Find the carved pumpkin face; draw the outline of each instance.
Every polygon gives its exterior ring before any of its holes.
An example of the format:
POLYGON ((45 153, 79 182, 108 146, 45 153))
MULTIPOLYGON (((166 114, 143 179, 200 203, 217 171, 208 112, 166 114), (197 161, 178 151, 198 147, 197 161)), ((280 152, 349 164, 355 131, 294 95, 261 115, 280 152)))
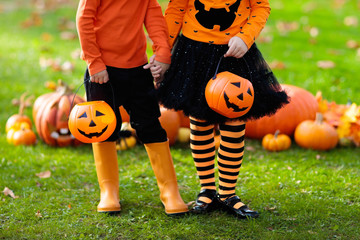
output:
POLYGON ((254 90, 251 82, 246 79, 229 72, 225 71, 217 74, 215 79, 211 79, 208 83, 205 90, 205 97, 208 104, 211 109, 220 114, 228 118, 235 118, 240 117, 244 115, 251 109, 254 99, 254 90))
POLYGON ((89 143, 105 141, 107 138, 111 136, 116 126, 116 117, 112 109, 106 102, 102 101, 93 101, 89 102, 86 102, 75 105, 70 114, 69 121, 69 128, 74 137, 81 141, 85 143, 89 143))

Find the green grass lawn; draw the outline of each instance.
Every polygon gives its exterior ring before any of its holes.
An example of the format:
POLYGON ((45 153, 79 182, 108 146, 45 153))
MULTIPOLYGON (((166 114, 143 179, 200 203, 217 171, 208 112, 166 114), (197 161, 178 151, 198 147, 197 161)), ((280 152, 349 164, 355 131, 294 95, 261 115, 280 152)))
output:
MULTIPOLYGON (((155 179, 143 146, 139 145, 132 150, 119 152, 120 191, 122 210, 121 214, 113 216, 96 213, 99 196, 99 190, 90 146, 58 148, 50 147, 41 142, 31 147, 9 145, 6 140, 5 125, 7 119, 18 111, 10 102, 26 91, 37 97, 49 91, 44 86, 45 82, 61 79, 74 87, 80 86, 86 63, 72 56, 79 48, 78 40, 61 39, 64 23, 75 19, 76 5, 50 9, 41 13, 42 24, 38 26, 21 27, 34 10, 24 2, 3 0, 0 4, 0 103, 2 107, 0 113, 0 191, 7 187, 19 198, 12 198, 0 193, 0 239, 207 239, 359 239, 360 233, 360 148, 337 148, 327 152, 305 150, 293 144, 290 150, 278 153, 270 153, 263 150, 259 141, 247 139, 245 156, 239 178, 237 192, 244 202, 261 213, 259 219, 248 221, 238 220, 220 211, 216 211, 208 215, 190 215, 179 218, 169 218, 164 213, 155 179), (67 73, 41 67, 40 59, 57 59, 61 64, 69 60, 74 66, 74 71, 67 73), (51 178, 39 178, 36 174, 47 170, 51 171, 51 178)), ((295 2, 280 0, 273 0, 271 16, 258 44, 269 63, 282 62, 286 67, 273 69, 280 82, 300 86, 315 94, 319 89, 325 98, 343 104, 350 100, 360 105, 360 86, 358 82, 360 73, 360 50, 347 47, 348 40, 360 42, 359 25, 346 24, 349 16, 358 16, 360 8, 358 1, 307 1, 295 2), (320 69, 317 64, 321 59, 335 62, 335 68, 320 69)), ((186 202, 194 201, 199 189, 199 185, 189 147, 178 143, 171 149, 177 173, 181 194, 186 202)), ((67 31, 76 33, 71 24, 67 31)), ((31 117, 31 109, 27 108, 26 114, 31 117)), ((167 1, 160 1, 165 8, 167 1)), ((82 87, 78 94, 85 94, 82 87)))

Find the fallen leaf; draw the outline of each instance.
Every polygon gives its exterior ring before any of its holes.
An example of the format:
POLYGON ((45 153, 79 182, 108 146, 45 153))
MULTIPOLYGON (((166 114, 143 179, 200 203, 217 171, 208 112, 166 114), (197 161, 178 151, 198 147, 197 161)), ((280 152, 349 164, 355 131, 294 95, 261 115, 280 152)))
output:
POLYGON ((21 27, 24 28, 28 28, 34 26, 38 26, 42 25, 42 19, 39 13, 35 12, 33 12, 30 17, 21 23, 21 27))
POLYGON ((346 44, 347 47, 351 49, 356 49, 360 47, 360 46, 358 42, 354 40, 348 40, 346 44))
POLYGON ((275 206, 271 207, 267 206, 263 208, 267 211, 273 212, 278 208, 275 206))
POLYGON ((19 196, 16 196, 13 192, 12 190, 7 187, 5 187, 3 191, 3 194, 4 192, 5 196, 9 196, 8 195, 14 199, 19 198, 19 196))
POLYGON ((81 55, 81 50, 79 49, 77 49, 72 52, 71 53, 71 57, 74 59, 79 59, 81 55))
POLYGON ((291 31, 295 31, 298 30, 299 26, 298 22, 294 21, 295 22, 289 22, 279 21, 276 23, 276 27, 280 33, 281 34, 285 34, 291 31))
POLYGON ((255 148, 252 146, 247 146, 245 147, 246 151, 255 151, 255 148))
POLYGON ((335 67, 335 63, 333 61, 327 60, 322 60, 324 61, 319 61, 317 62, 317 66, 322 69, 330 69, 335 67))
POLYGON ((42 41, 43 40, 47 42, 51 41, 53 38, 53 36, 49 33, 45 32, 41 34, 42 41))
POLYGON ((358 26, 358 18, 354 16, 348 16, 344 18, 344 24, 347 26, 358 26))
POLYGON ((286 66, 284 62, 279 61, 275 60, 275 61, 269 63, 270 68, 273 69, 277 69, 281 70, 286 69, 286 66))
POLYGON ((311 37, 317 37, 319 35, 319 31, 318 28, 314 27, 312 27, 309 32, 311 37))
POLYGON ((271 36, 262 36, 260 35, 257 40, 257 42, 262 43, 269 43, 273 41, 273 37, 271 36))
POLYGON ((35 214, 36 217, 41 218, 43 217, 41 213, 40 214, 40 210, 38 210, 35 214))
POLYGON ((333 4, 334 6, 333 7, 338 9, 343 7, 344 3, 345 5, 346 0, 334 0, 333 4))
POLYGON ((74 64, 70 63, 72 62, 66 61, 61 65, 61 70, 64 72, 72 72, 74 68, 74 64))
POLYGON ((64 40, 73 40, 77 38, 77 35, 75 33, 67 31, 62 32, 60 34, 60 38, 64 40))
POLYGON ((46 171, 44 172, 36 173, 36 177, 37 176, 40 178, 50 178, 51 176, 51 172, 50 171, 46 171))

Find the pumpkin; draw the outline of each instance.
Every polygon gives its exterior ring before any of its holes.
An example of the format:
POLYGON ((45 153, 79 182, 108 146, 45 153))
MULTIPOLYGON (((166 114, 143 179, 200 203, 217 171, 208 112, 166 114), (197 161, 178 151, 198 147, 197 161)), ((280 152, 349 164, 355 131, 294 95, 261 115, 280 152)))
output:
POLYGON ((125 138, 120 138, 119 141, 118 141, 116 146, 117 150, 123 151, 126 150, 130 149, 136 146, 137 140, 134 136, 130 136, 125 138))
POLYGON ((264 148, 265 149, 269 151, 282 151, 290 148, 291 144, 291 140, 289 136, 285 134, 280 134, 280 131, 278 129, 275 133, 275 134, 266 134, 262 140, 262 145, 264 148))
POLYGON ((229 72, 225 71, 217 74, 215 78, 210 79, 206 87, 205 92, 205 96, 207 103, 211 109, 220 114, 226 117, 231 118, 235 118, 240 117, 244 115, 249 111, 252 106, 254 99, 254 90, 251 82, 246 79, 229 72))
POLYGON ((14 128, 20 129, 20 125, 25 122, 29 125, 29 129, 30 128, 32 127, 32 123, 30 118, 28 116, 24 115, 24 110, 26 106, 26 101, 30 100, 25 98, 27 94, 28 93, 25 93, 21 95, 19 103, 19 112, 9 117, 6 123, 6 131, 7 133, 10 129, 16 127, 14 128))
POLYGON ((179 116, 180 120, 180 127, 183 128, 190 128, 190 119, 189 117, 185 115, 183 111, 178 111, 179 116))
POLYGON ((117 140, 116 145, 116 149, 122 151, 133 148, 137 144, 137 140, 136 138, 130 130, 121 130, 119 134, 120 136, 119 140, 117 140))
POLYGON ((175 144, 176 141, 178 136, 180 125, 180 120, 179 115, 176 111, 165 108, 161 106, 160 109, 161 115, 159 119, 161 125, 164 129, 166 131, 170 146, 175 144))
POLYGON ((266 134, 273 133, 277 130, 281 131, 280 132, 289 136, 293 136, 295 129, 302 121, 307 120, 314 120, 318 107, 318 103, 314 96, 309 92, 304 89, 291 85, 281 84, 282 88, 286 91, 290 98, 290 103, 286 105, 282 108, 277 111, 274 115, 270 116, 266 116, 256 120, 246 122, 246 132, 245 130, 246 137, 258 139, 262 139, 266 134))
POLYGON ((14 146, 23 145, 32 145, 36 143, 36 136, 34 132, 25 125, 23 123, 20 129, 11 128, 8 132, 7 135, 7 141, 11 144, 16 145, 14 146))
POLYGON ((191 132, 190 128, 182 127, 179 128, 178 138, 178 142, 183 143, 189 143, 190 141, 190 132, 191 132))
POLYGON ((73 137, 71 134, 68 127, 68 117, 72 106, 78 103, 84 102, 84 99, 73 93, 65 83, 61 82, 60 83, 56 91, 39 96, 34 103, 33 108, 33 117, 35 124, 36 130, 40 138, 47 144, 53 146, 60 146, 60 147, 72 145, 77 146, 82 143, 73 137))
POLYGON ((114 112, 112 108, 104 101, 91 101, 89 102, 85 102, 75 105, 70 114, 69 119, 69 129, 75 138, 82 142, 87 143, 101 142, 107 140, 113 133, 116 127, 116 117, 114 112))
POLYGON ((304 148, 309 148, 315 150, 329 150, 335 147, 339 140, 338 134, 335 128, 327 123, 323 121, 323 115, 317 112, 315 121, 313 120, 306 120, 300 123, 297 127, 295 131, 294 138, 296 143, 300 146, 304 148))

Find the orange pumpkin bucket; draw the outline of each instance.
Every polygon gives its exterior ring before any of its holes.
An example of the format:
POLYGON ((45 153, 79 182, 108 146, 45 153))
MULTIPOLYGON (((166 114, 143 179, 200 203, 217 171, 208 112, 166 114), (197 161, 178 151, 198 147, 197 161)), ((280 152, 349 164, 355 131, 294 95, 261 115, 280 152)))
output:
POLYGON ((70 114, 68 122, 70 132, 72 133, 75 138, 82 142, 87 143, 101 142, 105 140, 112 135, 116 127, 116 117, 114 112, 110 106, 104 101, 89 101, 91 102, 86 102, 75 105, 70 114))
POLYGON ((246 114, 251 108, 253 104, 254 100, 254 90, 251 82, 246 79, 234 74, 227 71, 217 73, 221 60, 220 58, 215 74, 213 78, 209 80, 205 89, 205 96, 207 103, 211 109, 220 114, 228 118, 237 118, 242 116, 246 114))

